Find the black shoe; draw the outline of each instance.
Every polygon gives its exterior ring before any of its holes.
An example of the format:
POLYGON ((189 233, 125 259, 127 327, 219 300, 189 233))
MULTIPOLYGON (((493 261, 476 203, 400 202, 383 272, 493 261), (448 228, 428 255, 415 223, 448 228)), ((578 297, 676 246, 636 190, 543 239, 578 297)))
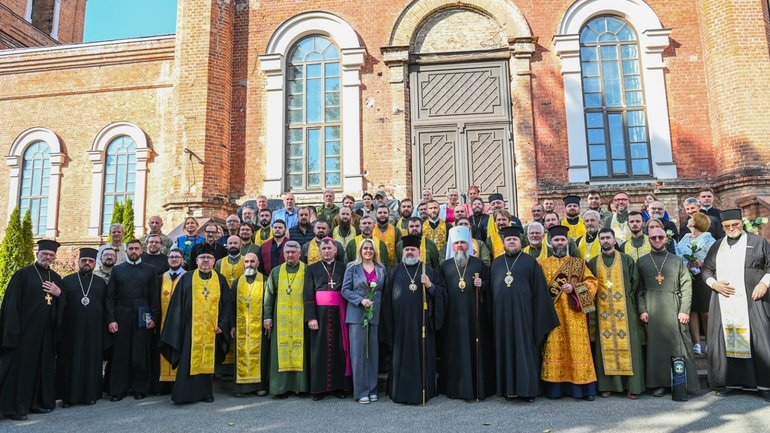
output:
POLYGON ((62 401, 61 406, 63 408, 67 408, 71 407, 71 404, 66 402, 62 401))
POLYGON ((214 402, 214 398, 212 397, 205 399, 204 402, 209 403, 210 403, 214 402))
POLYGON ((654 390, 651 395, 654 397, 663 397, 665 393, 665 388, 661 387, 654 390))
POLYGON ((347 398, 347 394, 344 392, 337 392, 335 395, 336 398, 341 399, 345 399, 347 398))
POLYGON ((86 404, 89 405, 94 405, 96 402, 96 400, 89 400, 91 401, 87 401, 86 404))
POLYGON ((33 408, 29 410, 31 411, 29 412, 37 414, 42 414, 49 413, 53 411, 53 409, 41 408, 33 408))
POLYGON ((588 396, 583 396, 582 399, 586 401, 594 401, 595 399, 596 398, 592 395, 586 395, 588 396))
POLYGON ((145 394, 141 393, 135 393, 134 395, 134 399, 137 400, 141 400, 145 398, 146 396, 145 394))
POLYGON ((286 393, 278 394, 274 396, 277 399, 287 399, 289 395, 289 394, 287 391, 286 393))
POLYGON ((717 390, 716 395, 722 397, 726 397, 738 394, 742 392, 742 388, 734 388, 724 387, 717 390))
POLYGON ((241 398, 246 396, 246 394, 242 393, 234 393, 233 396, 237 398, 241 398))
POLYGON ((117 402, 122 400, 127 395, 124 393, 122 394, 116 395, 111 397, 110 400, 112 402, 117 402))
POLYGON ((533 397, 519 397, 519 400, 524 402, 531 403, 535 401, 535 398, 533 397))
POLYGON ((318 395, 314 395, 312 398, 313 401, 318 401, 323 400, 325 396, 322 394, 316 394, 318 395))
POLYGON ((770 390, 763 389, 757 391, 759 396, 765 400, 766 402, 770 402, 770 390))
POLYGON ((12 420, 17 421, 24 421, 28 419, 26 415, 19 415, 13 414, 15 415, 6 415, 6 417, 12 420))

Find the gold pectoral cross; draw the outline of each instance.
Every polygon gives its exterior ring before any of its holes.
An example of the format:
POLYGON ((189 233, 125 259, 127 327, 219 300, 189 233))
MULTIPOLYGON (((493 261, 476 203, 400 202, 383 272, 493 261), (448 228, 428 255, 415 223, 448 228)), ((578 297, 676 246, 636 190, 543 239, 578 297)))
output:
POLYGON ((48 306, 52 304, 53 297, 48 293, 47 293, 44 298, 48 306))
POLYGON ((658 285, 662 285, 663 282, 665 278, 664 277, 662 274, 663 273, 658 273, 656 277, 655 278, 658 284, 658 285))

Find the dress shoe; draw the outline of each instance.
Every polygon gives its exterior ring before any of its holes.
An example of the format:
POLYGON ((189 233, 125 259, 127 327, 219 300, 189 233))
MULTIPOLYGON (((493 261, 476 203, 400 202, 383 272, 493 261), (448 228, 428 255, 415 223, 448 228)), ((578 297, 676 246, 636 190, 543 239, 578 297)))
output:
POLYGON ((640 398, 639 394, 635 394, 630 392, 629 391, 626 395, 627 398, 632 400, 636 400, 640 398))
POLYGON ((535 398, 533 397, 518 397, 519 400, 524 402, 531 403, 535 401, 535 398))
POLYGON ((314 395, 312 398, 313 401, 319 401, 323 400, 325 396, 322 394, 316 394, 318 395, 314 395))
POLYGON ((62 401, 61 406, 63 408, 70 408, 71 406, 71 404, 67 402, 62 401))
POLYGON ((607 391, 600 393, 600 397, 604 398, 608 398, 611 397, 612 393, 613 392, 607 391))
POLYGON ((89 405, 94 405, 96 402, 96 400, 89 400, 91 401, 87 401, 86 404, 89 405))
POLYGON ((121 394, 113 396, 110 399, 110 401, 115 402, 121 401, 125 396, 125 394, 121 394))
POLYGON ((586 401, 594 401, 595 399, 596 398, 592 395, 586 395, 588 396, 583 396, 582 399, 586 401))
POLYGON ((652 396, 655 397, 662 397, 665 393, 665 388, 661 387, 656 389, 652 392, 652 396))
POLYGON ((517 398, 517 396, 515 395, 507 395, 504 397, 506 401, 515 401, 517 398))
POLYGON ((134 399, 137 400, 141 400, 145 398, 146 396, 145 394, 141 393, 135 393, 134 395, 134 399))
POLYGON ((260 390, 257 392, 257 396, 265 396, 267 395, 267 391, 265 390, 260 390))
POLYGON ((719 389, 716 393, 717 396, 724 397, 735 395, 742 392, 742 389, 738 388, 734 388, 724 387, 719 389))
POLYGON ((49 413, 53 411, 53 409, 41 408, 33 408, 29 410, 31 411, 29 412, 37 414, 42 414, 49 413))
POLYGON ((345 399, 347 398, 347 394, 344 392, 339 392, 335 394, 336 398, 341 399, 345 399))
POLYGON ((25 415, 19 415, 13 414, 15 415, 6 415, 6 417, 12 420, 17 421, 23 421, 27 420, 27 416, 25 415))
POLYGON ((214 402, 214 398, 213 397, 209 397, 211 398, 208 398, 204 400, 202 400, 206 403, 210 403, 214 402))
POLYGON ((770 390, 764 389, 762 389, 757 391, 759 396, 765 400, 766 402, 770 402, 770 390))
POLYGON ((278 399, 287 399, 289 395, 289 394, 287 391, 286 393, 275 395, 275 398, 278 399))

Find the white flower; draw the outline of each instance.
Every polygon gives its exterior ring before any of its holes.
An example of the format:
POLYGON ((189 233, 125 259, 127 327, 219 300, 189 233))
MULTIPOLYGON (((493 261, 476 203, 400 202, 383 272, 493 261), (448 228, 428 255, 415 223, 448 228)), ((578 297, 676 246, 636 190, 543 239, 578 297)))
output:
POLYGON ((375 282, 370 282, 369 285, 370 289, 372 289, 372 290, 376 288, 377 287, 377 283, 375 282))

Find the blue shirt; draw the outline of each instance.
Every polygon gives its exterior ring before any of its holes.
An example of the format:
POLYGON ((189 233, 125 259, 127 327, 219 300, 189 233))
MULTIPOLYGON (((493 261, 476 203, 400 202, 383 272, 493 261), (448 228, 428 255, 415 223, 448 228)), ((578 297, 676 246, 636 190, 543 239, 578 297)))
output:
POLYGON ((289 214, 285 208, 280 209, 275 211, 272 215, 271 226, 276 220, 281 219, 286 223, 287 230, 298 225, 298 212, 296 208, 289 214))

